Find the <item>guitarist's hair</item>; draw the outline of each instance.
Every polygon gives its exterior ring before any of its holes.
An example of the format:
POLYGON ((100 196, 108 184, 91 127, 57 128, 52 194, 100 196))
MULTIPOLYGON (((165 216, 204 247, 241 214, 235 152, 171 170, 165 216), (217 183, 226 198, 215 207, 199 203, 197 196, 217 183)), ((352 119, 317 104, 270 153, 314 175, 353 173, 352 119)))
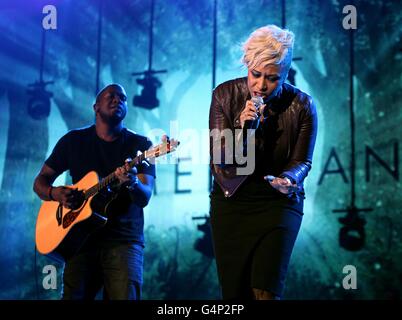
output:
POLYGON ((98 103, 101 96, 104 92, 107 89, 112 86, 116 86, 120 87, 124 89, 124 88, 121 84, 117 83, 111 83, 113 84, 109 84, 104 87, 97 93, 95 101, 95 104, 98 103))

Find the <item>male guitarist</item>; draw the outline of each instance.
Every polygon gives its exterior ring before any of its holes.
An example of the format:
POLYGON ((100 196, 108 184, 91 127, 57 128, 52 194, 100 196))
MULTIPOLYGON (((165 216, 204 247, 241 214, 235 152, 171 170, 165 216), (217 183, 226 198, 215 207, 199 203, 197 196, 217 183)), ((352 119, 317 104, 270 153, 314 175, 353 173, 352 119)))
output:
POLYGON ((134 133, 125 128, 122 122, 127 112, 127 96, 123 86, 111 83, 100 91, 93 106, 96 116, 95 125, 70 131, 58 141, 52 153, 45 162, 34 182, 34 190, 42 200, 57 201, 66 208, 75 209, 82 201, 82 192, 62 186, 53 187, 52 183, 62 173, 68 169, 74 184, 84 177, 89 171, 96 171, 100 179, 114 172, 117 178, 117 184, 107 188, 110 193, 118 196, 107 207, 107 224, 89 235, 87 239, 76 254, 66 260, 63 277, 62 299, 93 299, 103 286, 103 299, 140 299, 141 294, 144 238, 143 231, 143 209, 150 200, 154 184, 155 174, 155 166, 144 162, 131 169, 127 160, 136 156, 138 151, 143 152, 151 146, 150 140, 134 133))

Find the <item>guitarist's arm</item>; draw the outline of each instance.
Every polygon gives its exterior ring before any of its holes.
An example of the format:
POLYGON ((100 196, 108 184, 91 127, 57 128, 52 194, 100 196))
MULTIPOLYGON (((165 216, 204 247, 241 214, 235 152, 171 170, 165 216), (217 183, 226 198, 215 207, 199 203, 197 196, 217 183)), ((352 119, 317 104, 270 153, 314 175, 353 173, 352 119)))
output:
POLYGON ((152 175, 139 173, 138 175, 135 167, 131 168, 126 163, 125 166, 120 167, 116 169, 115 173, 120 183, 128 188, 132 201, 141 207, 145 207, 148 203, 151 197, 154 185, 154 178, 152 175))
POLYGON ((152 195, 154 184, 154 177, 150 175, 146 174, 138 174, 137 177, 138 177, 138 181, 129 187, 130 196, 133 201, 134 202, 140 206, 143 207, 147 206, 148 203, 152 195))
POLYGON ((63 207, 70 208, 74 205, 76 199, 76 194, 73 189, 64 187, 53 187, 52 184, 54 182, 58 175, 55 170, 48 166, 49 165, 44 164, 34 181, 33 189, 36 194, 43 200, 48 201, 56 201, 62 203, 63 207))

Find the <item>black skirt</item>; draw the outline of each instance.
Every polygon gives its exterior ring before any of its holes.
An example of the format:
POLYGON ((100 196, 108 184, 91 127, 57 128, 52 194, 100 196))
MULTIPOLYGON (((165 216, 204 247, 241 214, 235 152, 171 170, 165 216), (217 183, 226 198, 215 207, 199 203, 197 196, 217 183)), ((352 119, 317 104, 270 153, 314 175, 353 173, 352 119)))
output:
POLYGON ((303 213, 303 198, 298 201, 286 198, 288 197, 275 189, 266 181, 262 179, 258 180, 250 178, 243 183, 232 197, 225 198, 220 187, 215 183, 210 196, 211 202, 211 223, 217 268, 223 299, 252 298, 252 288, 262 289, 273 293, 281 298, 283 292, 285 279, 292 250, 301 224, 303 213))

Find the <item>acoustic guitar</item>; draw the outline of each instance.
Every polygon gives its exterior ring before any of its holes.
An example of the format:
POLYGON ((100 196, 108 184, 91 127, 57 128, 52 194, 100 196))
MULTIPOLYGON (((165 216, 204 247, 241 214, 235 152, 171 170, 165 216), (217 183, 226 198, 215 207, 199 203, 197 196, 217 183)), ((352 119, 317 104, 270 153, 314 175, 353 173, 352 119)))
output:
MULTIPOLYGON (((74 255, 80 248, 88 237, 90 233, 105 225, 108 218, 108 207, 116 198, 118 193, 109 187, 118 180, 114 172, 99 181, 98 175, 95 171, 91 171, 84 176, 80 181, 73 185, 66 187, 78 190, 76 192, 80 195, 78 205, 72 209, 65 208, 58 201, 43 201, 39 211, 36 223, 36 231, 35 238, 37 250, 42 254, 48 256, 53 259, 63 262, 74 255)), ((180 142, 172 139, 155 146, 140 154, 129 162, 130 169, 144 162, 149 165, 150 161, 161 156, 175 151, 180 142)))

